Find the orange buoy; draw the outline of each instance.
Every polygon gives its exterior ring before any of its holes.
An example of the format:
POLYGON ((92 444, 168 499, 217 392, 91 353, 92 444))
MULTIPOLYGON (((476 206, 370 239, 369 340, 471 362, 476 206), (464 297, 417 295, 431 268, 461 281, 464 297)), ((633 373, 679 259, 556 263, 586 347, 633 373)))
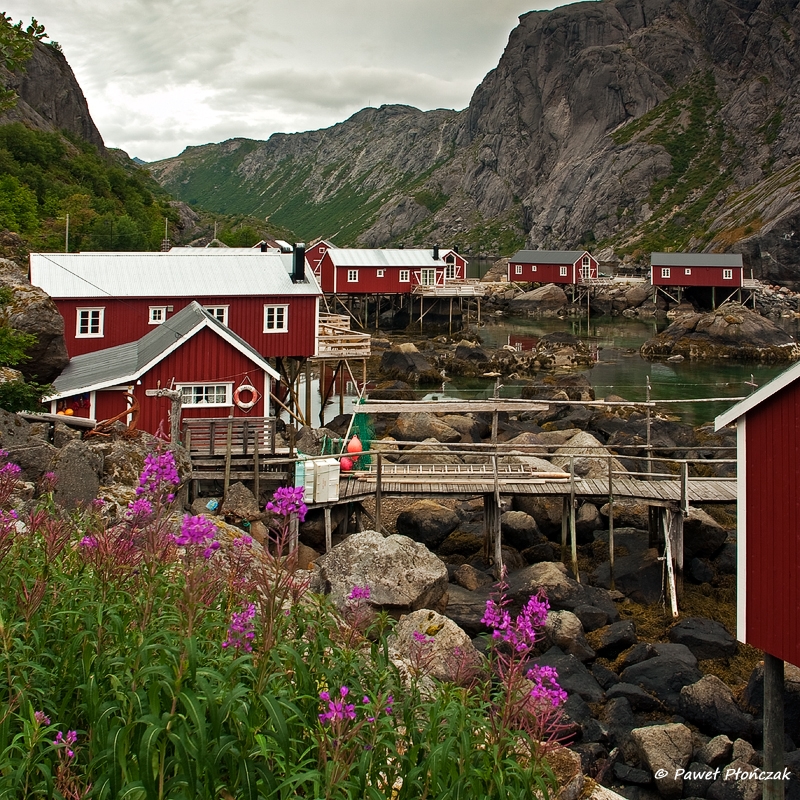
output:
POLYGON ((74 411, 72 408, 68 408, 64 410, 64 415, 70 416, 74 415, 74 411))
POLYGON ((363 452, 363 446, 356 434, 351 439, 346 448, 347 452, 352 454, 359 453, 363 452))
POLYGON ((341 471, 346 472, 352 471, 353 465, 353 460, 350 458, 345 456, 340 459, 340 465, 341 471))

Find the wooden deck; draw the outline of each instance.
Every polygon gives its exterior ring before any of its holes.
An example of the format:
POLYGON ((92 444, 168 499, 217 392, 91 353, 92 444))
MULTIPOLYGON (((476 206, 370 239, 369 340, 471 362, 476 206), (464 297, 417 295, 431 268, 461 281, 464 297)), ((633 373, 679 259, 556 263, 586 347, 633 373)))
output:
POLYGON ((342 315, 320 313, 318 332, 318 345, 317 352, 314 358, 318 360, 333 360, 362 359, 369 358, 371 354, 371 335, 350 330, 350 318, 342 315))
POLYGON ((412 291, 412 295, 432 298, 473 297, 484 297, 486 290, 485 284, 478 281, 453 281, 438 285, 418 284, 413 287, 412 291))

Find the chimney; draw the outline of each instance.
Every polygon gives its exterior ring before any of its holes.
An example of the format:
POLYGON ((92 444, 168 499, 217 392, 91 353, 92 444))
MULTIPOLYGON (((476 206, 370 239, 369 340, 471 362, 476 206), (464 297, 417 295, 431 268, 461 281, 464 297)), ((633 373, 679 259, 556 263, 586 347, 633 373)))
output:
POLYGON ((439 246, 438 244, 433 246, 433 259, 435 260, 439 260, 439 246))
POLYGON ((294 248, 292 282, 297 283, 305 282, 305 243, 296 243, 294 248))

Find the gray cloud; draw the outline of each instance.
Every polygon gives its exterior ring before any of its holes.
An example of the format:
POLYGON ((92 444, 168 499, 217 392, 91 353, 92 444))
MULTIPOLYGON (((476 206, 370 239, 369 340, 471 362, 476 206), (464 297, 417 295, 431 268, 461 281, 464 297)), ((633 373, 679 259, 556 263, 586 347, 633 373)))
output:
POLYGON ((186 146, 240 136, 266 139, 273 132, 315 129, 337 123, 364 106, 403 102, 421 108, 463 108, 481 79, 495 66, 519 14, 566 4, 564 0, 397 0, 391 3, 368 0, 241 0, 222 5, 213 0, 6 0, 5 9, 13 18, 27 21, 32 15, 45 25, 51 38, 59 41, 89 101, 92 114, 107 143, 149 160, 175 155, 186 146))

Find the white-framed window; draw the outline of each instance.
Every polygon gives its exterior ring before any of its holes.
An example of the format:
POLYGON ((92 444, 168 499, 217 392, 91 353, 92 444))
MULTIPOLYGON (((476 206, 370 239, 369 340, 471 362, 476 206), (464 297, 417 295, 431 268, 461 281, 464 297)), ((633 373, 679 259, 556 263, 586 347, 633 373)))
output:
POLYGON ((446 263, 444 272, 446 280, 451 280, 455 279, 456 275, 456 268, 454 263, 446 263))
POLYGON ((420 273, 419 284, 425 286, 436 286, 436 274, 437 270, 434 268, 421 268, 420 273))
POLYGON ((522 275, 523 273, 523 269, 522 265, 515 265, 515 274, 518 275, 522 275))
POLYGON ((385 275, 385 269, 378 269, 376 275, 377 273, 377 278, 383 278, 385 275))
POLYGON ((566 266, 561 266, 559 272, 560 277, 566 277, 568 274, 568 267, 566 266))
POLYGON ((228 325, 228 312, 229 306, 225 305, 226 306, 204 306, 205 310, 209 312, 212 316, 224 325, 228 325))
POLYGON ((685 268, 685 275, 689 276, 690 274, 691 276, 692 272, 691 268, 685 268))
POLYGON ((532 273, 537 271, 537 265, 532 265, 531 268, 532 273))
POLYGON ((347 273, 347 283, 354 283, 358 282, 358 269, 349 269, 347 273))
POLYGON ((406 283, 410 282, 410 270, 399 270, 399 282, 406 283))
POLYGON ((731 269, 723 269, 723 279, 726 280, 732 280, 733 276, 733 270, 731 269))
POLYGON ((264 305, 264 332, 288 332, 288 305, 264 305))
POLYGON ((667 279, 671 278, 671 272, 670 268, 662 268, 661 273, 661 277, 667 279))
POLYGON ((102 338, 104 335, 104 307, 98 307, 94 308, 78 308, 76 322, 76 338, 102 338))
POLYGON ((167 306, 149 306, 149 324, 154 325, 162 324, 165 321, 167 313, 167 306))
POLYGON ((582 266, 586 267, 590 266, 590 257, 588 256, 583 256, 582 261, 582 266))
POLYGON ((181 391, 183 407, 232 406, 232 383, 212 384, 178 384, 177 388, 181 391))

